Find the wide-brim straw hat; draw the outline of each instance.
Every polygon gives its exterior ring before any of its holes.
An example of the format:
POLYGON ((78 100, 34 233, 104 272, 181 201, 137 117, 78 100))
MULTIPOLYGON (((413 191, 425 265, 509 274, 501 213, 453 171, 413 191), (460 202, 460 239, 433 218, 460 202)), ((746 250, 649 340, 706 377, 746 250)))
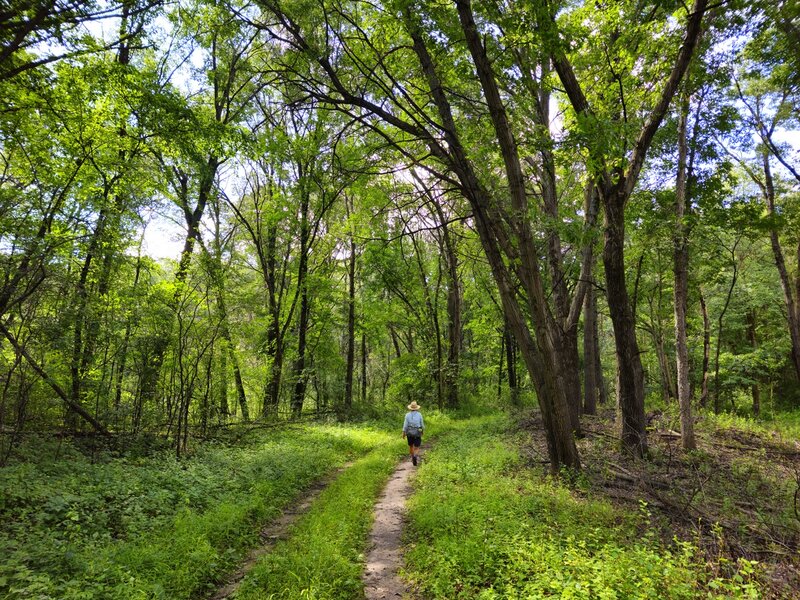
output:
POLYGON ((413 402, 406 407, 410 410, 418 410, 421 408, 415 401, 411 401, 413 402))

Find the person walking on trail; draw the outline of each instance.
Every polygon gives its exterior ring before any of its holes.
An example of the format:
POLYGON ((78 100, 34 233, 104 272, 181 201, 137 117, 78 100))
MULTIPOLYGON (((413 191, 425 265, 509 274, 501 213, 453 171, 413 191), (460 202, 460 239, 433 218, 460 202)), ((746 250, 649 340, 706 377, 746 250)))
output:
POLYGON ((419 411, 421 407, 414 401, 406 407, 410 410, 405 416, 403 427, 403 437, 407 439, 409 447, 409 452, 411 456, 413 465, 417 466, 419 453, 424 427, 424 421, 422 415, 419 411))

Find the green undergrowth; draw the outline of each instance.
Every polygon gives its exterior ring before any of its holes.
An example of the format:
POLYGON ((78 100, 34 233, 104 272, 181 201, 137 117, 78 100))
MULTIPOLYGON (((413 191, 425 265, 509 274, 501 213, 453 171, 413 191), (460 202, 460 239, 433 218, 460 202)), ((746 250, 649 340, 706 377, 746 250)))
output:
POLYGON ((278 545, 255 566, 242 583, 236 596, 237 600, 286 599, 350 599, 363 597, 361 576, 364 566, 364 554, 375 502, 379 493, 407 447, 398 434, 396 439, 366 455, 338 477, 317 499, 309 512, 300 519, 291 530, 291 537, 278 545))
POLYGON ((583 499, 556 480, 543 478, 523 464, 518 451, 520 440, 503 433, 512 428, 505 418, 475 420, 460 431, 439 441, 418 473, 416 491, 409 504, 411 522, 408 533, 407 574, 424 597, 448 599, 547 598, 551 597, 597 599, 757 598, 761 596, 753 575, 755 565, 744 560, 736 564, 708 564, 692 542, 676 541, 667 548, 649 531, 646 505, 635 515, 624 514, 605 501, 583 499))
POLYGON ((333 426, 308 426, 251 434, 247 444, 234 447, 206 445, 189 458, 178 461, 166 452, 145 458, 110 458, 94 463, 78 452, 62 452, 58 459, 42 457, 37 461, 10 465, 0 470, 0 598, 73 599, 81 598, 174 599, 197 597, 215 585, 214 581, 235 567, 248 548, 257 543, 259 527, 274 517, 311 483, 347 461, 388 445, 397 438, 380 429, 364 425, 355 427, 333 426))

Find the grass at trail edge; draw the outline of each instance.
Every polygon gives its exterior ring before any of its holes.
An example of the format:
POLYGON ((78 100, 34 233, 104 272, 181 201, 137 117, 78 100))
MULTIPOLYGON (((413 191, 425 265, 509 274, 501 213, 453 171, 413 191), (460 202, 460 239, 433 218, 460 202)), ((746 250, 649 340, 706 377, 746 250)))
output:
POLYGON ((396 437, 373 427, 315 426, 289 428, 256 435, 246 446, 203 446, 194 457, 177 462, 168 452, 143 459, 109 458, 94 464, 78 452, 11 465, 0 471, 0 599, 67 600, 93 598, 135 600, 153 599, 176 600, 201 596, 238 563, 249 548, 257 544, 260 527, 274 517, 308 485, 351 459, 385 446, 396 437))
POLYGON ((506 433, 513 428, 506 418, 485 418, 440 439, 419 471, 415 482, 416 492, 409 501, 410 527, 407 536, 407 574, 424 598, 448 599, 531 599, 551 597, 593 599, 759 598, 761 593, 753 576, 754 564, 744 561, 728 567, 729 577, 716 576, 720 569, 708 564, 691 542, 677 541, 667 548, 653 535, 640 535, 648 518, 646 506, 637 514, 624 514, 606 501, 582 499, 557 481, 539 475, 523 464, 519 454, 520 435, 506 433))

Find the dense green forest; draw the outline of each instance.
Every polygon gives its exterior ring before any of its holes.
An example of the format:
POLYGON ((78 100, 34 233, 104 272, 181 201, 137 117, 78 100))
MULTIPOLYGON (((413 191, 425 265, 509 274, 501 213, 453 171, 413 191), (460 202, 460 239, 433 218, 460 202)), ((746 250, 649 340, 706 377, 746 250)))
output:
MULTIPOLYGON (((641 482, 631 466, 681 463, 695 475, 716 470, 706 450, 731 425, 766 457, 797 455, 800 382, 800 6, 797 0, 543 2, 256 0, 9 0, 0 3, 0 556, 0 592, 13 597, 200 597, 256 542, 257 529, 315 480, 357 458, 341 493, 371 502, 403 449, 397 436, 405 406, 413 400, 437 415, 443 441, 419 476, 420 497, 461 497, 446 485, 490 479, 498 484, 494 513, 507 515, 506 541, 521 509, 510 490, 551 497, 570 524, 551 548, 531 536, 509 550, 495 539, 497 573, 482 563, 462 582, 443 558, 466 550, 440 536, 457 517, 425 513, 423 499, 411 506, 412 530, 443 540, 437 555, 418 547, 408 557, 409 575, 429 597, 542 597, 558 593, 532 585, 524 561, 556 562, 557 549, 580 539, 585 555, 612 565, 641 531, 646 505, 623 518, 606 505, 567 509, 568 495, 592 486, 599 450, 632 462, 613 464, 615 474, 641 482), (526 435, 537 448, 533 462, 565 484, 504 480, 525 464, 526 435), (493 451, 487 461, 465 441, 471 436, 493 451), (770 435, 788 444, 765 451, 770 435), (426 582, 426 565, 443 569, 426 582), (618 537, 597 531, 620 526, 618 537)), ((668 559, 645 544, 616 564, 620 572, 592 572, 619 596, 585 584, 586 597, 696 597, 698 581, 721 597, 756 597, 749 552, 717 553, 711 575, 689 549, 668 559), (646 596, 614 578, 636 563, 649 565, 659 584, 646 596)), ((792 537, 766 551, 797 558, 797 484, 773 473, 763 486, 782 507, 772 526, 792 537)), ((306 597, 359 597, 357 574, 339 572, 333 559, 321 581, 342 586, 306 597)), ((487 521, 495 518, 465 497, 452 504, 487 521)), ((359 546, 340 548, 342 564, 359 560, 359 546)), ((575 565, 588 582, 593 562, 581 554, 575 565)), ((344 536, 363 537, 364 522, 355 520, 344 536)), ((300 573, 277 557, 271 569, 300 573)))

